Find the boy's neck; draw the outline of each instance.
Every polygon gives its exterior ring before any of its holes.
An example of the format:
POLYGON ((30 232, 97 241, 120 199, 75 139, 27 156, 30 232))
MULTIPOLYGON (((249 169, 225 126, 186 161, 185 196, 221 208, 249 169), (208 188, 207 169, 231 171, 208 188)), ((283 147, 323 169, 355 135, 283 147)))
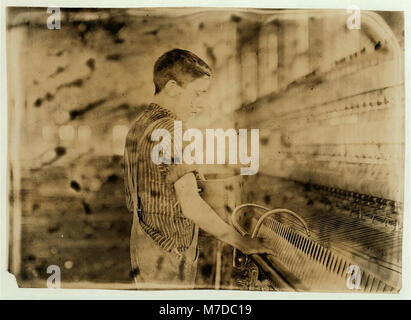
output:
POLYGON ((178 108, 176 107, 174 102, 166 96, 160 93, 154 96, 153 102, 161 107, 170 111, 175 114, 178 118, 182 118, 178 108))

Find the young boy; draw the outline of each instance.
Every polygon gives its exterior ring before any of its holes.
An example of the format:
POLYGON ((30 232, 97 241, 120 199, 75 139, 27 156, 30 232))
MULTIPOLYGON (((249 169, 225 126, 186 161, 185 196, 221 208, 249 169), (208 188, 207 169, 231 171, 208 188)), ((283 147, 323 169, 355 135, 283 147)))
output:
MULTIPOLYGON (((195 165, 185 165, 181 159, 172 159, 171 163, 154 164, 151 156, 152 150, 158 142, 152 140, 152 132, 157 129, 166 129, 172 138, 171 151, 182 139, 174 137, 184 131, 184 122, 197 115, 201 107, 202 96, 209 88, 211 77, 211 68, 195 54, 181 49, 174 49, 163 54, 156 62, 154 68, 155 100, 137 119, 127 135, 125 150, 125 175, 126 197, 128 209, 134 212, 130 246, 133 273, 138 289, 152 289, 156 288, 173 289, 179 288, 190 289, 194 288, 198 254, 197 240, 199 227, 223 241, 247 254, 272 252, 263 241, 243 237, 221 219, 218 215, 199 195, 196 180, 202 177, 195 165), (175 131, 175 121, 183 121, 183 127, 175 131)), ((176 146, 181 149, 185 146, 176 146)))

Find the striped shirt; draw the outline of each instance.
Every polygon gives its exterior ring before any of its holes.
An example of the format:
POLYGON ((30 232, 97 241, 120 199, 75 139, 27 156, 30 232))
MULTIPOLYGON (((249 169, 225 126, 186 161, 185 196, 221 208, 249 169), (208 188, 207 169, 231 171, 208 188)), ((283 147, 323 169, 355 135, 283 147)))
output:
POLYGON ((195 166, 183 164, 174 164, 173 157, 170 164, 162 164, 156 165, 151 158, 152 148, 160 142, 151 140, 152 132, 157 129, 166 129, 170 133, 172 141, 171 151, 175 149, 173 143, 178 143, 183 139, 174 139, 174 122, 178 119, 173 113, 155 104, 150 104, 148 108, 139 116, 130 129, 127 136, 124 156, 125 170, 125 186, 127 206, 129 211, 133 211, 133 192, 137 193, 138 210, 139 220, 142 228, 159 246, 167 251, 176 250, 181 253, 189 247, 193 239, 195 228, 194 223, 183 215, 175 195, 174 184, 180 177, 189 172, 195 173, 198 180, 200 176, 195 166))

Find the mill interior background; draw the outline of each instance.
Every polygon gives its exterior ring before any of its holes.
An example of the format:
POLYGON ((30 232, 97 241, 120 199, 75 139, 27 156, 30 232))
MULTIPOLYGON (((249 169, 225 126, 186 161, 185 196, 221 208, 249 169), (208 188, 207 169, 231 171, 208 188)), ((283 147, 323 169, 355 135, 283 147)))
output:
MULTIPOLYGON (((198 127, 260 128, 260 174, 245 179, 245 199, 272 207, 284 207, 300 212, 336 212, 336 190, 344 190, 349 214, 355 214, 355 194, 387 199, 380 212, 394 214, 394 228, 401 227, 400 214, 403 197, 404 145, 404 85, 401 67, 404 47, 403 14, 399 12, 378 12, 396 38, 392 43, 378 37, 365 23, 359 31, 346 28, 347 13, 343 11, 208 10, 200 9, 62 9, 61 30, 48 30, 46 8, 9 8, 7 25, 9 120, 9 159, 10 269, 16 274, 20 286, 46 286, 47 266, 55 264, 62 267, 62 280, 69 286, 91 286, 101 283, 118 287, 131 282, 129 255, 129 234, 132 216, 125 207, 122 166, 125 135, 134 118, 148 104, 153 93, 152 67, 157 57, 167 50, 177 47, 188 49, 206 60, 215 72, 208 107, 198 127)), ((216 278, 215 243, 203 240, 198 280, 198 287, 214 287, 216 278)), ((220 282, 229 287, 232 280, 229 272, 221 274, 220 282)), ((397 265, 401 265, 400 254, 391 252, 395 257, 397 265)), ((225 259, 223 268, 229 269, 232 261, 225 259)), ((224 255, 231 255, 231 248, 223 247, 224 255)))

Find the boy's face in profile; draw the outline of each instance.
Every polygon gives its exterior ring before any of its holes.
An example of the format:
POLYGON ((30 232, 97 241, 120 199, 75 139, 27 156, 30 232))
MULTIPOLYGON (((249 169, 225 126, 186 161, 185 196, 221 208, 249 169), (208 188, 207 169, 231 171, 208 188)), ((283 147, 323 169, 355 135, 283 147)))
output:
POLYGON ((200 78, 195 79, 184 86, 180 87, 179 98, 179 102, 178 104, 181 109, 182 113, 186 119, 193 118, 204 109, 206 94, 208 91, 211 81, 210 77, 205 76, 200 78))

